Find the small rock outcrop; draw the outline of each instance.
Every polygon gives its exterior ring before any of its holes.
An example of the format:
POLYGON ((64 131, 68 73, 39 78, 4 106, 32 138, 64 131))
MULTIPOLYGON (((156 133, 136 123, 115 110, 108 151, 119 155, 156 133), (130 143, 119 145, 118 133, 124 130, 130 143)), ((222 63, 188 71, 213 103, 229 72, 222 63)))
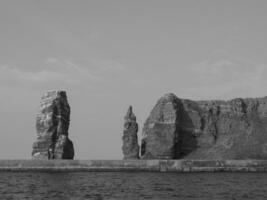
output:
POLYGON ((40 109, 38 113, 36 121, 37 139, 33 144, 32 159, 74 159, 74 149, 72 141, 68 137, 68 133, 70 117, 70 107, 67 100, 67 96, 65 91, 52 91, 45 93, 42 97, 41 102, 40 109))
POLYGON ((143 127, 143 136, 141 144, 141 157, 144 159, 173 159, 177 158, 180 154, 179 145, 180 140, 179 136, 179 132, 180 120, 183 106, 181 100, 177 98, 174 94, 167 94, 160 98, 151 112, 143 127))
POLYGON ((124 118, 124 127, 122 141, 123 139, 123 144, 122 149, 124 157, 124 159, 139 159, 139 154, 138 135, 137 137, 138 129, 138 125, 136 121, 136 117, 133 112, 132 110, 132 106, 130 106, 125 117, 124 118))
POLYGON ((174 94, 167 94, 161 98, 151 112, 144 125, 143 132, 143 136, 141 148, 141 158, 146 159, 167 159, 171 158, 178 159, 202 159, 206 160, 223 159, 267 159, 267 97, 261 98, 251 98, 243 99, 239 98, 227 101, 214 100, 208 101, 195 101, 177 98, 174 94))

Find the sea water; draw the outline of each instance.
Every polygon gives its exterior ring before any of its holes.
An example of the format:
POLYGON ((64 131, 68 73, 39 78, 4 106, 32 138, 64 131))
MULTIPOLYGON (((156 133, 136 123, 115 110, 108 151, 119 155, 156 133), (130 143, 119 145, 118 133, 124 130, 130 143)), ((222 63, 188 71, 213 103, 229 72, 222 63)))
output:
POLYGON ((262 200, 267 199, 267 173, 165 173, 133 172, 73 172, 71 173, 65 172, 0 172, 0 200, 24 200, 28 199, 41 200, 77 200, 94 199, 98 200, 107 199, 134 199, 167 199, 171 200, 173 199, 190 200, 196 199, 207 200, 216 200, 225 199, 229 200, 246 199, 262 200))

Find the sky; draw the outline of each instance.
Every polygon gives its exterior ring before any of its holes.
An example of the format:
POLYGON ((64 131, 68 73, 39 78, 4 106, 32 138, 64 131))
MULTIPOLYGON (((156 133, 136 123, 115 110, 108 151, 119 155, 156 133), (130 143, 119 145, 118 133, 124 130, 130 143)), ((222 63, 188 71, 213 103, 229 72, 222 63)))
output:
POLYGON ((228 99, 239 97, 261 97, 267 95, 267 1, 263 0, 145 0, 94 0, 0 0, 0 135, 0 159, 31 159, 32 143, 37 139, 35 127, 36 116, 39 108, 41 96, 48 90, 66 90, 71 108, 71 121, 69 135, 74 144, 75 152, 75 159, 122 159, 122 150, 123 119, 129 105, 133 106, 139 125, 138 137, 141 138, 143 124, 158 99, 166 93, 173 92, 180 98, 188 98, 193 100, 228 99))

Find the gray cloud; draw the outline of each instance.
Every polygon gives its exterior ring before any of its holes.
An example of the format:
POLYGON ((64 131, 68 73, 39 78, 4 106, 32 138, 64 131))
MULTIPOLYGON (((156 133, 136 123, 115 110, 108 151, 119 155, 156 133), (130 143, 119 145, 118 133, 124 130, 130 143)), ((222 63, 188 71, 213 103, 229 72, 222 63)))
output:
POLYGON ((188 71, 192 77, 190 86, 186 89, 188 93, 192 93, 201 98, 231 98, 238 97, 255 96, 264 94, 266 89, 265 86, 267 82, 265 78, 267 74, 267 65, 250 62, 246 61, 230 59, 213 60, 211 59, 190 66, 188 71))
POLYGON ((119 63, 114 61, 104 60, 91 59, 88 66, 84 66, 77 64, 72 61, 51 57, 46 59, 44 63, 37 70, 33 71, 34 70, 29 71, 24 68, 15 66, 10 66, 6 65, 0 66, 0 84, 10 86, 12 85, 32 87, 53 87, 60 88, 70 86, 87 86, 90 84, 96 84, 104 81, 105 76, 112 71, 119 71, 124 70, 124 66, 119 63))

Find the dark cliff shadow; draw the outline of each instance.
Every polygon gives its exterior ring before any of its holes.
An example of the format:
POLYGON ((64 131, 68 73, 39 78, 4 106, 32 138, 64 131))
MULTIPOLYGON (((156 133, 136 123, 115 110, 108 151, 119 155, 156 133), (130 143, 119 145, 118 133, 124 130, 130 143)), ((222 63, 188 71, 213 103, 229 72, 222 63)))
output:
POLYGON ((180 118, 178 133, 178 141, 176 145, 176 159, 180 159, 185 157, 189 154, 194 151, 198 148, 197 137, 197 136, 195 133, 195 127, 191 118, 185 109, 183 108, 181 117, 180 118))

